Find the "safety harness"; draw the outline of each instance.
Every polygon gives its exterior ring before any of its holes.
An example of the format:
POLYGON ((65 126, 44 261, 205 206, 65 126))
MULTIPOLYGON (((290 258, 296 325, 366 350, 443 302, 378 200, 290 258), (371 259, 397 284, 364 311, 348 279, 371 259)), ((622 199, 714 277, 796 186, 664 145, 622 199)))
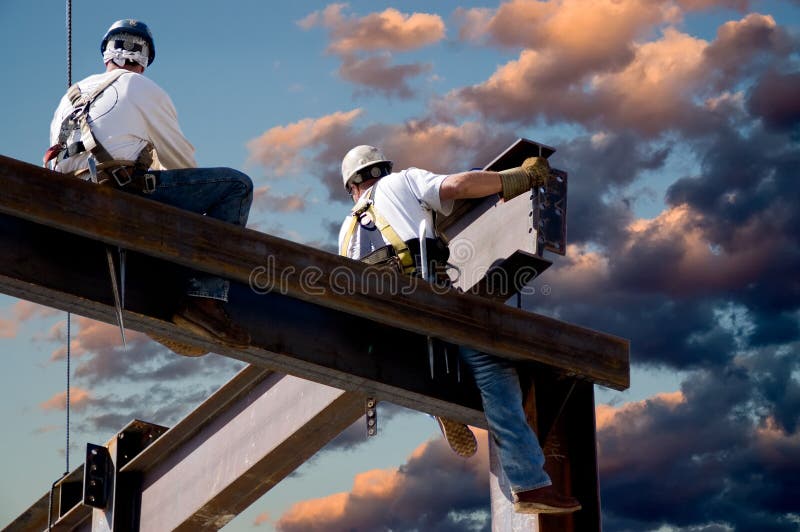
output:
POLYGON ((89 113, 91 106, 99 96, 123 75, 130 71, 117 69, 90 94, 83 94, 78 84, 74 84, 67 90, 67 97, 74 109, 62 122, 57 144, 48 149, 44 158, 45 165, 54 158, 58 162, 87 151, 93 156, 97 163, 93 169, 91 161, 89 168, 82 168, 72 173, 75 178, 96 170, 98 182, 102 184, 112 180, 114 184, 122 188, 132 185, 146 193, 152 193, 156 188, 156 175, 146 172, 153 160, 152 145, 148 144, 140 153, 136 161, 114 159, 107 150, 93 134, 89 120, 89 113), (69 143, 78 130, 80 139, 69 143))
MULTIPOLYGON (((408 245, 391 226, 385 218, 378 213, 374 206, 373 195, 376 187, 372 186, 365 195, 360 198, 351 212, 349 223, 340 251, 341 256, 348 256, 347 252, 356 228, 363 220, 368 221, 366 217, 371 219, 383 237, 387 240, 399 262, 403 273, 408 274, 414 274, 416 267, 414 259, 408 245)), ((383 254, 388 258, 387 250, 383 250, 383 254)))
MULTIPOLYGON (((421 275, 421 258, 420 241, 416 239, 404 241, 390 224, 375 208, 373 196, 376 187, 372 186, 359 200, 351 211, 349 221, 341 247, 340 254, 346 256, 356 229, 359 224, 368 224, 371 220, 382 236, 390 244, 377 249, 360 259, 363 262, 370 264, 389 264, 394 263, 402 273, 410 275, 421 275)), ((431 270, 437 273, 435 277, 437 282, 444 282, 447 278, 445 271, 450 253, 446 243, 440 238, 427 238, 425 244, 431 270)))

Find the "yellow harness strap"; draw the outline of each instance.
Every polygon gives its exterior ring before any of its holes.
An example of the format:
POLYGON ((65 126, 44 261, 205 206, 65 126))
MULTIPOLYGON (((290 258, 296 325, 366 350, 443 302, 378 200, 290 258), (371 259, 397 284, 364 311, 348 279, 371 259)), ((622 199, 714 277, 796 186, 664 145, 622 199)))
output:
POLYGON ((416 268, 413 257, 408 247, 384 217, 380 215, 374 207, 372 196, 376 186, 373 186, 364 197, 361 198, 351 212, 351 216, 350 223, 345 234, 340 251, 341 256, 348 256, 347 252, 357 225, 360 219, 365 213, 370 215, 381 235, 393 248, 403 268, 403 272, 408 274, 413 273, 416 268))

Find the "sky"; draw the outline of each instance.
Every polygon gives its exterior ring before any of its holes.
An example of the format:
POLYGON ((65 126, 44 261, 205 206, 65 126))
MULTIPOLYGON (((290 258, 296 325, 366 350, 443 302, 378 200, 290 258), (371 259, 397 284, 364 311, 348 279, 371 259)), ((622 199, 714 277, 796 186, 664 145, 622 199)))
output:
MULTIPOLYGON (((364 143, 381 146, 398 168, 415 166, 446 174, 483 165, 520 136, 557 148, 550 162, 569 173, 568 250, 535 284, 522 303, 528 310, 631 339, 631 389, 620 393, 596 386, 599 469, 605 531, 779 531, 800 529, 800 178, 800 3, 796 0, 516 0, 505 2, 262 2, 253 0, 116 3, 84 0, 72 6, 72 82, 101 70, 100 39, 113 20, 132 17, 146 22, 155 34, 156 60, 146 73, 170 94, 201 166, 229 166, 249 173, 257 187, 248 227, 330 251, 348 204, 339 175, 340 160, 350 147, 364 143)), ((8 523, 39 498, 66 469, 79 465, 87 442, 104 443, 134 417, 171 427, 241 368, 241 363, 212 354, 199 359, 180 358, 132 330, 125 350, 114 327, 74 315, 70 321, 71 357, 70 453, 65 454, 66 314, 0 295, 0 346, 5 368, 0 374, 1 469, 0 523, 8 523)), ((486 434, 478 430, 480 453, 467 461, 450 453, 429 416, 381 403, 379 436, 367 439, 359 422, 231 522, 225 530, 301 531, 318 530, 490 530, 486 434)), ((0 131, 0 154, 39 165, 54 108, 68 84, 65 6, 55 2, 0 0, 0 47, 4 52, 0 100, 6 124, 0 131)))

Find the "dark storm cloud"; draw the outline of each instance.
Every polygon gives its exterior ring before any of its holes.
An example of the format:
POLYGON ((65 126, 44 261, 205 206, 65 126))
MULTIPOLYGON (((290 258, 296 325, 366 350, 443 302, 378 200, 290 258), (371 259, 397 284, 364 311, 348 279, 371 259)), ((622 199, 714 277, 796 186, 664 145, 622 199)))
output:
POLYGON ((769 129, 788 131, 796 135, 800 134, 800 96, 800 72, 784 73, 771 71, 757 81, 751 91, 748 103, 748 108, 753 115, 761 118, 769 129))
POLYGON ((772 352, 764 352, 757 355, 758 365, 745 360, 715 372, 697 372, 683 384, 681 400, 656 397, 644 402, 624 407, 609 421, 602 424, 599 431, 602 496, 608 523, 616 530, 638 530, 655 528, 664 524, 681 527, 711 526, 724 524, 736 530, 796 530, 791 514, 800 512, 800 489, 794 480, 800 472, 800 434, 795 423, 793 430, 785 430, 775 424, 775 413, 796 404, 796 380, 790 393, 778 394, 773 400, 762 395, 764 378, 773 378, 773 364, 796 370, 799 362, 772 352))
POLYGON ((669 153, 668 148, 655 148, 629 131, 618 134, 604 134, 576 137, 563 144, 551 158, 552 167, 567 169, 569 177, 568 208, 569 219, 568 234, 570 243, 601 242, 607 245, 620 238, 619 232, 633 217, 630 206, 623 198, 609 199, 605 195, 610 191, 618 191, 635 181, 643 171, 656 170, 662 167, 669 153))

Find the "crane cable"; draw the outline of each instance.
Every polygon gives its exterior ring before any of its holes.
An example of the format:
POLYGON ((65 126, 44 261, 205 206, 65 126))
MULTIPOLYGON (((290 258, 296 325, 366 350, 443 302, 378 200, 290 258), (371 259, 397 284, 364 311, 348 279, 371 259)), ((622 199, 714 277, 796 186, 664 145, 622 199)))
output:
MULTIPOLYGON (((52 529, 53 521, 52 511, 53 509, 53 497, 56 484, 68 476, 69 472, 70 444, 70 393, 71 355, 71 313, 67 311, 66 320, 66 402, 65 408, 66 414, 65 471, 61 477, 52 483, 49 495, 47 527, 48 531, 52 529)), ((66 0, 66 39, 67 87, 69 88, 72 84, 72 0, 66 0)))
MULTIPOLYGON (((65 454, 66 460, 65 471, 65 475, 69 473, 69 461, 70 455, 69 442, 70 434, 70 395, 71 331, 71 314, 67 311, 66 326, 66 445, 65 454)), ((69 88, 72 84, 72 0, 66 0, 66 23, 67 45, 67 87, 69 88)))

